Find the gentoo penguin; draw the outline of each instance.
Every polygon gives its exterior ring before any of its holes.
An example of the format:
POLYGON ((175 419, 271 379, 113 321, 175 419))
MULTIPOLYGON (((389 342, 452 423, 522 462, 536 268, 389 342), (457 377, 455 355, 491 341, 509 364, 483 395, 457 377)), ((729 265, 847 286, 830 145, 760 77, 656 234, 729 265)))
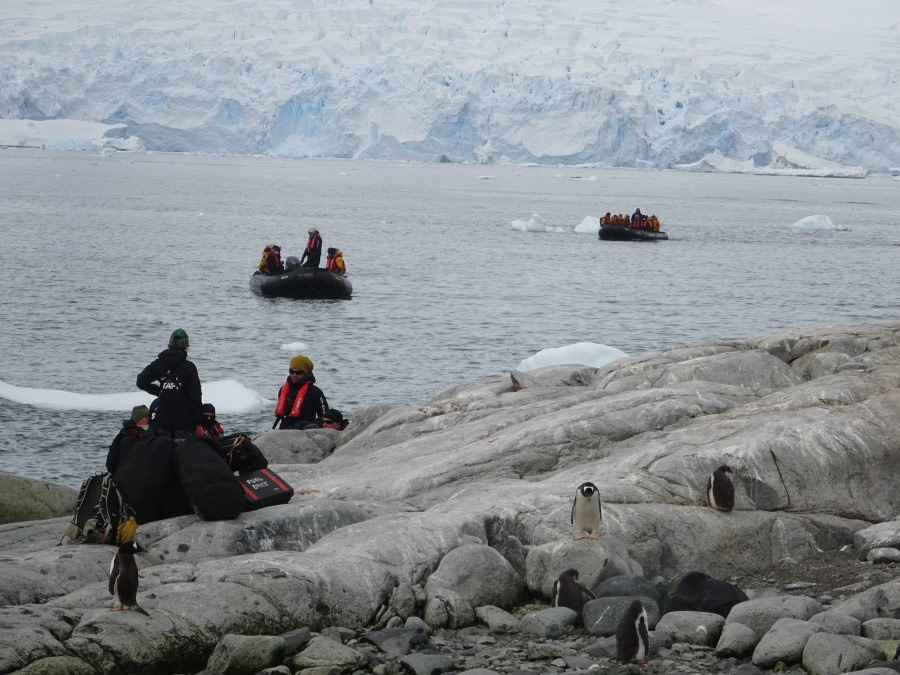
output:
POLYGON ((138 570, 133 554, 146 552, 134 541, 121 544, 110 566, 109 591, 116 599, 112 611, 131 610, 147 615, 146 611, 137 604, 138 578, 138 570))
POLYGON ((734 474, 733 469, 726 465, 722 465, 715 470, 708 479, 707 484, 707 495, 708 503, 710 507, 719 511, 727 512, 731 511, 734 505, 734 486, 728 474, 734 474))
POLYGON ((571 609, 581 616, 586 596, 591 599, 596 598, 591 590, 579 583, 577 570, 571 568, 564 571, 553 584, 551 596, 551 607, 566 607, 571 609))
POLYGON ((617 659, 622 662, 636 661, 640 665, 645 665, 649 652, 649 638, 647 614, 640 601, 636 599, 631 604, 618 624, 616 631, 616 637, 617 659))
POLYGON ((584 538, 586 531, 592 539, 596 539, 599 526, 602 521, 601 504, 597 487, 592 482, 585 482, 578 487, 573 503, 571 514, 571 523, 575 526, 576 540, 584 538))

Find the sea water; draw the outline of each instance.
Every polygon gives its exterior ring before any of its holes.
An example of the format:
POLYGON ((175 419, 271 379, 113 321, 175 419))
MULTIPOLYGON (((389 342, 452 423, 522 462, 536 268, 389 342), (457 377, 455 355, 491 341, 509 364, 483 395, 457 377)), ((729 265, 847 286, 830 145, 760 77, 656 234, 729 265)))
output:
POLYGON ((5 149, 0 155, 0 389, 0 470, 77 487, 85 476, 102 469, 108 446, 130 411, 124 395, 139 395, 134 378, 165 346, 172 329, 182 327, 190 334, 190 355, 205 383, 224 383, 259 394, 260 405, 219 416, 226 431, 263 432, 272 427, 274 400, 297 342, 315 363, 315 374, 331 405, 351 416, 358 407, 379 403, 421 405, 451 386, 484 377, 503 377, 538 350, 585 341, 609 345, 633 355, 704 340, 752 337, 801 326, 896 320, 900 315, 897 269, 900 262, 900 183, 887 176, 861 180, 622 170, 576 167, 494 166, 142 154, 98 155, 5 149), (247 287, 265 244, 279 243, 284 255, 300 255, 310 226, 319 227, 325 246, 343 249, 355 295, 348 301, 304 301, 258 298, 247 287), (658 216, 671 239, 658 243, 600 241, 594 232, 574 232, 586 217, 638 209, 658 216), (810 215, 827 215, 835 229, 790 227, 810 215), (523 231, 511 225, 536 215, 553 231, 523 231))

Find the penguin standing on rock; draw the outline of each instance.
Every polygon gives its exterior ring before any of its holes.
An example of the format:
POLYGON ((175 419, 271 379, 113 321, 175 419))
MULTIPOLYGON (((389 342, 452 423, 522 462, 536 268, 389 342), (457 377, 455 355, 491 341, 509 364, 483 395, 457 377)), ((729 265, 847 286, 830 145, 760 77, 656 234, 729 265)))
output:
POLYGON ((575 526, 576 540, 582 539, 588 532, 590 539, 596 539, 600 524, 602 520, 602 512, 598 489, 592 482, 585 482, 578 487, 574 500, 571 513, 571 523, 575 526))
POLYGON ((581 616, 586 597, 592 600, 596 597, 592 591, 578 581, 578 571, 571 568, 564 571, 553 585, 551 595, 551 607, 566 607, 574 611, 581 616))
POLYGON ((147 552, 139 545, 132 541, 120 545, 119 549, 111 563, 109 581, 109 591, 116 599, 112 611, 131 610, 148 616, 146 611, 137 604, 138 578, 138 569, 135 561, 134 554, 147 552))
POLYGON ((729 475, 734 473, 733 469, 726 465, 721 465, 712 473, 707 482, 707 498, 709 506, 716 510, 724 512, 729 512, 733 509, 735 498, 734 487, 729 475))
POLYGON ((647 614, 641 602, 635 599, 631 604, 623 617, 618 624, 616 631, 616 639, 617 659, 622 662, 629 662, 634 661, 641 665, 645 665, 649 652, 649 638, 647 614))

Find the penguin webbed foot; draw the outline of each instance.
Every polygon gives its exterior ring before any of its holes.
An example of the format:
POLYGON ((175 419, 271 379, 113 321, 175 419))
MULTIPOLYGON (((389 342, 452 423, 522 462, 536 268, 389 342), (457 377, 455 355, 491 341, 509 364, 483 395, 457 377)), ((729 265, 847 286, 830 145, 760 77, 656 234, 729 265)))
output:
POLYGON ((113 612, 119 611, 123 611, 124 609, 125 608, 121 605, 114 605, 111 611, 115 611, 113 612))
POLYGON ((596 531, 592 531, 590 534, 589 538, 593 540, 596 540, 598 535, 596 531))
POLYGON ((579 540, 583 539, 585 537, 585 533, 583 532, 579 532, 575 538, 576 541, 579 540))

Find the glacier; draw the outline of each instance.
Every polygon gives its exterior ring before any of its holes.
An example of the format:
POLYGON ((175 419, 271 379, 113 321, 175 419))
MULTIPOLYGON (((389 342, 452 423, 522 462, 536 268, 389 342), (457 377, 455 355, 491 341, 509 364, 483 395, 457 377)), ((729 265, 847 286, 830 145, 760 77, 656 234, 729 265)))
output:
POLYGON ((43 147, 485 163, 524 163, 859 176, 900 166, 900 49, 900 4, 892 0, 866 0, 865 9, 842 0, 790 4, 775 0, 646 0, 640 4, 599 0, 422 0, 270 0, 265 3, 188 0, 136 3, 119 0, 10 0, 0 4, 0 145, 43 147))

